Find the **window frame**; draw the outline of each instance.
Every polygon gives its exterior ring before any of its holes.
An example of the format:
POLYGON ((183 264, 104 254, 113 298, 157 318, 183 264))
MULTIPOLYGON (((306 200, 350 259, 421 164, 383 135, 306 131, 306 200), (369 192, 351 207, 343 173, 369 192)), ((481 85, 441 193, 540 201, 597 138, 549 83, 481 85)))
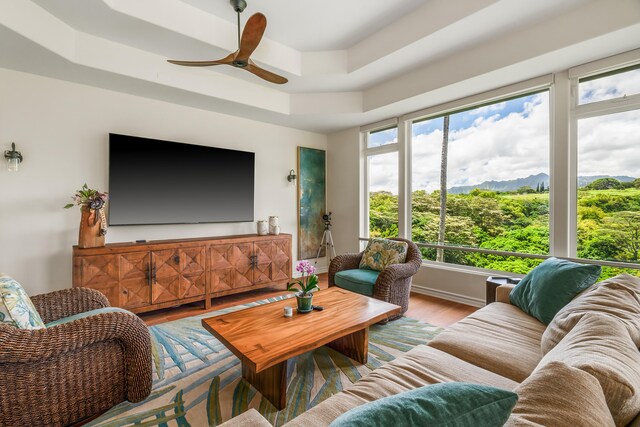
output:
MULTIPOLYGON (((414 121, 427 119, 454 113, 488 104, 545 90, 549 90, 549 167, 550 183, 549 206, 549 254, 545 255, 517 253, 444 245, 444 249, 459 250, 509 256, 544 259, 555 256, 583 263, 640 270, 640 264, 577 258, 577 124, 579 119, 640 109, 640 94, 637 94, 579 105, 577 97, 579 80, 640 64, 640 49, 635 50, 554 73, 430 107, 394 118, 361 127, 361 179, 364 184, 360 186, 362 204, 367 207, 362 210, 360 242, 367 241, 369 236, 369 187, 367 166, 369 155, 398 151, 398 215, 398 229, 400 237, 411 238, 412 152, 412 125, 414 121), (367 132, 392 127, 392 123, 398 127, 398 143, 379 147, 367 148, 367 132)), ((489 272, 494 270, 442 262, 425 261, 422 263, 448 269, 489 272)), ((418 246, 438 248, 436 244, 418 244, 418 246)))
MULTIPOLYGON (((611 65, 611 57, 569 70, 570 84, 570 108, 569 121, 570 125, 569 152, 570 157, 569 178, 569 191, 567 199, 569 200, 569 230, 568 253, 570 257, 577 258, 578 236, 578 138, 578 124, 581 119, 600 117, 631 111, 640 110, 640 94, 626 96, 583 104, 579 104, 579 84, 581 79, 600 76, 604 77, 613 71, 640 65, 640 59, 631 62, 619 63, 611 65)), ((636 266, 631 268, 640 268, 640 265, 622 262, 614 262, 615 266, 636 266)), ((589 260, 593 262, 602 260, 589 260)), ((611 265, 604 263, 600 265, 611 265)))
POLYGON ((400 141, 402 140, 400 129, 397 118, 380 122, 361 128, 362 142, 361 156, 363 185, 361 188, 361 194, 362 198, 361 202, 362 208, 360 235, 368 239, 370 236, 370 221, 369 217, 370 209, 369 196, 370 172, 369 163, 370 157, 378 155, 393 153, 398 153, 398 227, 399 237, 403 236, 401 228, 402 218, 401 211, 401 194, 402 190, 401 177, 400 141), (398 127, 398 142, 374 147, 369 147, 368 141, 371 133, 392 129, 398 127))

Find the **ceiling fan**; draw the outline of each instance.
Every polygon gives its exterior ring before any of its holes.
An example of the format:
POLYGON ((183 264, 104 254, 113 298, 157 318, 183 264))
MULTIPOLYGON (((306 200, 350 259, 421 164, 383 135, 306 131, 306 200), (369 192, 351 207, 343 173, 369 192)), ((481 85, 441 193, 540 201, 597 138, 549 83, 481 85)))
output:
POLYGON ((200 67, 219 65, 229 65, 246 70, 263 79, 272 83, 279 84, 283 84, 289 82, 286 78, 266 70, 260 67, 253 62, 250 57, 259 44, 263 36, 267 23, 266 17, 262 13, 257 13, 251 16, 247 21, 241 36, 240 29, 240 15, 247 6, 246 0, 229 0, 237 14, 238 30, 238 50, 221 59, 206 61, 192 61, 168 60, 169 63, 183 66, 200 67))

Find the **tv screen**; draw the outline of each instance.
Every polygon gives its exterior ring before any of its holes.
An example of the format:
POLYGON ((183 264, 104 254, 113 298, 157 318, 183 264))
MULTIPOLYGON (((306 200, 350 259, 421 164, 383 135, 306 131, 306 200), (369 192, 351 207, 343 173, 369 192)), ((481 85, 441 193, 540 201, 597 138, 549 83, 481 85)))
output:
POLYGON ((255 153, 173 142, 116 134, 109 134, 109 225, 138 225, 194 223, 241 222, 254 221, 254 175, 255 153))

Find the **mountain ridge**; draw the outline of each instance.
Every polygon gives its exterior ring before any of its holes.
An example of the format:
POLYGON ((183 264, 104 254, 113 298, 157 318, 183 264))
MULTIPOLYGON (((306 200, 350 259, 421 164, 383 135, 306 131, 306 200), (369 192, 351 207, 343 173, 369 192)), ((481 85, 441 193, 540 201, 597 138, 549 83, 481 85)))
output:
MULTIPOLYGON (((529 187, 535 190, 543 183, 545 189, 549 189, 549 175, 545 173, 541 173, 523 178, 518 178, 511 180, 496 181, 496 180, 485 181, 479 184, 463 186, 453 186, 446 191, 450 194, 467 194, 475 189, 506 192, 510 191, 514 191, 522 187, 529 187)), ((585 186, 598 179, 605 178, 613 178, 623 182, 629 182, 634 180, 635 178, 628 176, 592 175, 594 176, 578 176, 578 187, 580 188, 585 186)))

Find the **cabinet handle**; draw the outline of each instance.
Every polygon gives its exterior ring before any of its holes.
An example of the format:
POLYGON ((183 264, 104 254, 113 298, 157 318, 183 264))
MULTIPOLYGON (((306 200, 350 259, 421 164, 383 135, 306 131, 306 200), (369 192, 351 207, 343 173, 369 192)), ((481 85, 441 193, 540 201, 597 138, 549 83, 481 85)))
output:
POLYGON ((253 255, 251 256, 250 257, 250 264, 252 268, 255 268, 257 265, 257 255, 253 255))
POLYGON ((151 286, 152 282, 152 275, 151 268, 152 266, 151 261, 148 265, 147 274, 147 281, 149 286, 151 286))
POLYGON ((176 255, 173 260, 174 260, 175 264, 179 264, 180 262, 180 256, 178 255, 176 255))
POLYGON ((156 267, 157 266, 153 265, 152 270, 152 282, 154 285, 157 281, 157 272, 156 267))

